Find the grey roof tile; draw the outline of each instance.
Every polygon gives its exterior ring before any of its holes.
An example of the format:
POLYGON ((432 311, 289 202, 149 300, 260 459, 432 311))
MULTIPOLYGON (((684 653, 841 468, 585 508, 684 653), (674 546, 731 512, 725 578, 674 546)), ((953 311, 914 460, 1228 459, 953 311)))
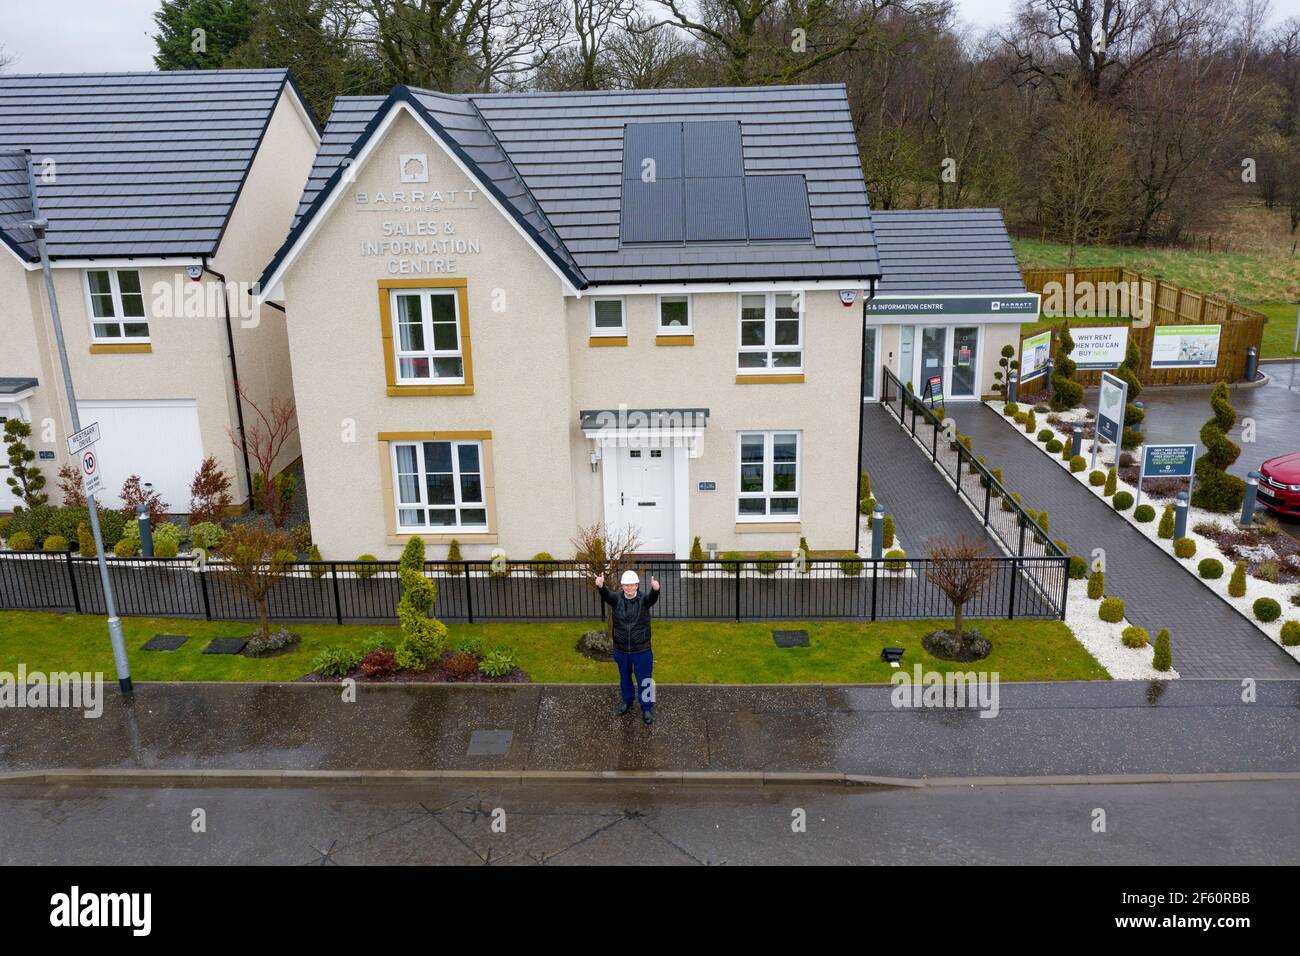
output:
POLYGON ((974 293, 1024 293, 1025 287, 1000 209, 930 209, 925 210, 873 210, 871 216, 884 277, 877 288, 877 295, 928 295, 974 293))

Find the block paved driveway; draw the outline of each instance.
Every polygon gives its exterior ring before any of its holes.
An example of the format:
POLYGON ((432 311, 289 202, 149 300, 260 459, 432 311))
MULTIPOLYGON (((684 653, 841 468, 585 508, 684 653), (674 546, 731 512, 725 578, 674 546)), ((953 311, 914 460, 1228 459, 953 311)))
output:
POLYGON ((1216 595, 1201 584, 1037 448, 1019 436, 1001 415, 981 404, 950 406, 948 412, 961 432, 971 436, 975 452, 985 456, 990 467, 1001 467, 1011 490, 1019 492, 1029 507, 1049 511, 1053 538, 1062 538, 1074 553, 1086 556, 1095 548, 1105 549, 1107 568, 1107 594, 1125 599, 1128 619, 1155 634, 1161 627, 1170 629, 1175 667, 1185 678, 1300 678, 1300 665, 1216 595))

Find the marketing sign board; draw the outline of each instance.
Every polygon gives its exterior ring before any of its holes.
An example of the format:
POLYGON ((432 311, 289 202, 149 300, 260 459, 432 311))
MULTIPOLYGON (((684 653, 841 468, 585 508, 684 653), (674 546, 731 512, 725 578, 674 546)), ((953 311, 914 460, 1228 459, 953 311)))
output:
POLYGON ((1070 357, 1075 362, 1078 370, 1104 370, 1117 369, 1123 362, 1126 355, 1128 338, 1128 326, 1098 327, 1081 327, 1069 330, 1075 345, 1070 357))
POLYGON ((1050 355, 1052 331, 1050 328, 1022 341, 1019 382, 1024 383, 1046 373, 1048 363, 1050 355))
POLYGON ((1035 317, 1039 314, 1041 296, 1035 292, 999 296, 878 296, 864 301, 864 314, 869 317, 891 317, 908 318, 925 317, 984 318, 995 321, 1005 318, 1009 321, 1035 317))
POLYGON ((1194 326, 1154 326, 1151 368, 1192 368, 1215 367, 1218 363, 1221 329, 1220 325, 1198 325, 1194 326))
POLYGON ((926 388, 926 396, 929 400, 932 407, 943 402, 943 380, 941 376, 933 376, 927 379, 926 388))
POLYGON ((1142 454, 1135 504, 1141 504, 1143 480, 1148 477, 1167 478, 1178 478, 1185 477, 1189 479, 1188 493, 1190 497, 1197 445, 1193 444, 1177 444, 1145 445, 1142 454))
POLYGON ((1102 439, 1118 445, 1122 437, 1127 395, 1127 384, 1124 380, 1103 371, 1099 392, 1099 401, 1095 424, 1095 434, 1092 449, 1092 468, 1096 466, 1098 452, 1102 439))

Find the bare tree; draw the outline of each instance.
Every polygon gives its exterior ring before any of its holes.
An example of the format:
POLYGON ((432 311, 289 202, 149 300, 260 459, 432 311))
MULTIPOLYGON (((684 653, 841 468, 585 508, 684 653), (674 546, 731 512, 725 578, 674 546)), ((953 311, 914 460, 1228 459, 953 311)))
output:
POLYGON ((650 29, 650 20, 639 15, 628 19, 624 28, 616 32, 607 42, 608 56, 615 83, 618 87, 630 89, 647 89, 689 85, 689 72, 698 52, 688 34, 673 28, 650 29))
POLYGON ((984 541, 960 532, 957 536, 939 538, 932 541, 927 555, 926 568, 926 579, 941 590, 954 606, 954 639, 960 643, 963 639, 962 619, 965 605, 983 593, 991 580, 995 569, 992 557, 984 541))
POLYGON ((228 573, 237 590, 256 606, 263 639, 269 639, 270 629, 268 598, 270 593, 289 570, 292 547, 288 534, 281 530, 270 527, 260 521, 235 524, 225 535, 220 546, 220 554, 228 563, 228 573))
POLYGON ((254 490, 260 493, 263 513, 269 516, 279 515, 281 511, 278 500, 279 490, 274 479, 274 466, 287 442, 297 430, 296 407, 293 401, 285 401, 273 396, 269 409, 264 409, 251 399, 243 384, 237 384, 237 391, 244 404, 254 412, 255 420, 242 436, 232 429, 227 429, 229 438, 234 446, 256 462, 257 473, 253 480, 254 490))
MULTIPOLYGON (((614 588, 622 574, 633 567, 632 556, 639 550, 642 544, 636 529, 631 527, 609 530, 602 521, 592 525, 579 527, 577 534, 571 541, 578 561, 582 563, 583 573, 591 579, 603 576, 614 588)), ((607 632, 612 638, 613 618, 607 614, 606 626, 607 632)))
POLYGON ((1048 141, 1048 152, 1044 159, 1042 204, 1045 222, 1058 239, 1068 246, 1068 264, 1072 265, 1079 245, 1102 242, 1111 235, 1122 213, 1125 196, 1125 171, 1118 118, 1105 106, 1091 102, 1084 93, 1076 93, 1063 106, 1048 141))

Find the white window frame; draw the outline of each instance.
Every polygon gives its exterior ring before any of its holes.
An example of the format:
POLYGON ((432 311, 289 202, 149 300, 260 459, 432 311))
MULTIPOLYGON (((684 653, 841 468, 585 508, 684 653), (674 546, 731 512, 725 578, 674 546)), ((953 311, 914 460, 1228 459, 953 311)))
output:
POLYGON ((390 442, 390 465, 392 472, 392 483, 395 529, 400 534, 438 534, 454 532, 489 532, 490 526, 486 475, 487 471, 484 442, 477 440, 441 439, 422 439, 390 442), (427 443, 446 443, 451 445, 452 477, 455 503, 451 505, 432 505, 427 500, 427 478, 428 470, 423 446, 427 443), (482 501, 478 502, 463 502, 461 496, 461 475, 458 447, 462 445, 474 445, 478 451, 480 485, 482 501), (405 502, 401 500, 401 489, 398 460, 398 450, 403 447, 415 447, 419 502, 405 502), (430 508, 444 508, 454 511, 456 519, 455 524, 435 525, 411 525, 402 523, 402 510, 419 508, 427 514, 430 508), (481 505, 486 520, 480 525, 466 525, 460 523, 460 509, 481 505))
POLYGON ((390 312, 392 324, 392 344, 394 356, 394 380, 397 385, 456 385, 466 383, 464 374, 466 359, 461 323, 461 289, 454 287, 436 288, 395 288, 390 290, 390 312), (400 296, 419 296, 421 300, 421 327, 426 348, 418 351, 406 351, 401 348, 401 312, 398 301, 400 296), (452 296, 453 317, 457 346, 454 350, 434 350, 432 297, 436 296, 452 296), (402 359, 428 358, 430 375, 422 377, 405 376, 402 372, 402 359), (462 372, 460 376, 439 376, 435 374, 436 359, 460 358, 462 372))
POLYGON ((151 331, 143 277, 138 269, 93 268, 83 270, 83 285, 87 315, 90 321, 91 341, 96 344, 145 344, 151 342, 151 331), (95 315, 89 276, 93 272, 106 272, 109 279, 112 306, 114 311, 112 316, 99 317, 95 315), (118 272, 135 272, 140 288, 140 295, 144 314, 138 317, 125 315, 118 272), (96 325, 111 324, 118 326, 119 335, 106 337, 99 334, 96 325), (126 334, 125 325, 129 324, 145 324, 146 331, 143 336, 126 334))
POLYGON ((657 296, 657 320, 656 334, 661 335, 684 335, 693 334, 693 297, 689 294, 662 294, 657 296), (668 326, 663 323, 662 307, 666 298, 676 300, 685 299, 686 305, 686 322, 684 326, 668 326))
POLYGON ((737 293, 737 332, 736 373, 740 375, 777 375, 803 373, 804 365, 806 296, 800 289, 787 291, 747 292, 737 293), (797 307, 799 342, 798 346, 777 346, 775 342, 776 318, 776 298, 779 294, 793 296, 797 307), (765 300, 764 333, 765 344, 761 346, 743 346, 743 325, 744 297, 763 295, 765 300), (798 366, 773 367, 769 364, 765 367, 741 367, 740 354, 757 354, 766 353, 770 364, 772 352, 798 352, 799 362, 798 366))
POLYGON ((742 523, 774 523, 800 521, 802 489, 802 431, 794 429, 776 429, 772 430, 748 430, 737 432, 735 458, 736 469, 735 502, 735 521, 742 523), (791 492, 774 492, 773 487, 774 462, 773 455, 774 439, 775 435, 795 435, 795 490, 791 492), (741 453, 744 438, 761 434, 764 440, 763 489, 762 493, 742 492, 742 465, 741 453), (742 498, 764 498, 766 515, 741 514, 740 503, 742 498), (797 506, 795 511, 773 515, 771 511, 771 500, 795 498, 797 506))
POLYGON ((590 335, 595 336, 615 336, 619 337, 627 335, 627 311, 626 298, 622 296, 592 296, 590 300, 590 335), (596 304, 603 301, 617 301, 620 305, 621 325, 617 328, 597 328, 596 323, 596 304))

